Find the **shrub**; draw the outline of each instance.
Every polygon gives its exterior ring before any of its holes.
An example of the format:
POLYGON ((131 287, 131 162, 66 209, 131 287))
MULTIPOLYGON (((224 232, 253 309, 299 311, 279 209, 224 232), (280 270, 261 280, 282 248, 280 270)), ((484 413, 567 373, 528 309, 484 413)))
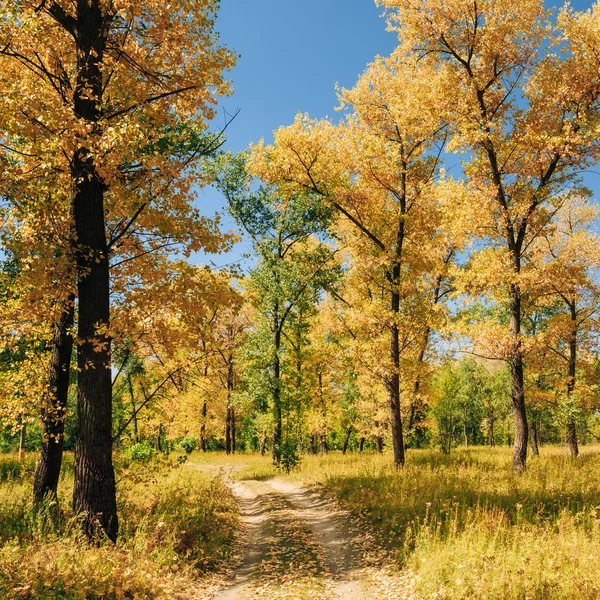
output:
POLYGON ((196 437, 188 434, 179 441, 179 445, 186 454, 190 454, 196 449, 198 441, 196 437))
POLYGON ((32 481, 16 477, 0 483, 0 598, 35 600, 67 599, 114 600, 125 598, 199 600, 206 597, 207 580, 203 579, 205 573, 220 569, 232 554, 237 518, 234 498, 225 483, 197 469, 169 466, 166 462, 154 461, 150 464, 134 462, 126 468, 117 467, 120 532, 116 546, 110 543, 91 546, 81 541, 79 524, 70 511, 73 482, 72 474, 67 471, 59 485, 60 514, 49 504, 38 509, 32 507, 32 481))
POLYGON ((299 469, 302 458, 299 452, 296 441, 291 439, 286 439, 276 450, 276 465, 278 469, 286 473, 290 473, 291 471, 299 469))
POLYGON ((133 445, 129 449, 129 455, 131 460, 141 462, 147 462, 151 460, 157 456, 157 452, 155 448, 146 441, 142 441, 133 445))

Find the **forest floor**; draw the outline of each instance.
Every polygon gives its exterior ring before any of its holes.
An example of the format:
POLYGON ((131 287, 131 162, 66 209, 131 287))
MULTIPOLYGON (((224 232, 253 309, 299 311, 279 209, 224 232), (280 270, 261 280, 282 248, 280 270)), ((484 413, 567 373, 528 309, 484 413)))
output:
POLYGON ((364 600, 393 598, 399 600, 412 598, 410 576, 399 573, 387 555, 375 547, 372 535, 345 511, 311 485, 283 478, 232 480, 245 465, 224 467, 210 464, 198 465, 193 463, 189 466, 199 468, 214 475, 218 473, 229 483, 238 501, 242 528, 237 563, 220 590, 213 596, 214 600, 249 600, 263 598, 278 600, 364 600))
POLYGON ((527 470, 517 474, 511 468, 511 448, 460 448, 445 456, 434 450, 412 450, 406 468, 396 472, 387 453, 305 455, 297 471, 284 475, 272 466, 268 457, 249 454, 226 455, 194 453, 190 458, 196 469, 226 485, 237 501, 238 531, 234 544, 237 562, 229 561, 230 571, 215 578, 203 594, 209 600, 367 600, 374 598, 405 600, 600 600, 600 505, 600 445, 583 446, 581 456, 574 462, 561 446, 544 446, 542 456, 529 458, 527 470))
POLYGON ((32 506, 32 480, 37 456, 31 452, 20 463, 15 455, 0 455, 0 598, 11 600, 77 600, 82 598, 168 600, 361 600, 380 599, 410 600, 600 600, 600 445, 585 445, 578 460, 569 458, 561 446, 543 446, 541 456, 529 458, 526 472, 514 473, 510 448, 458 448, 446 456, 435 450, 411 450, 405 468, 394 470, 390 454, 370 452, 303 456, 298 469, 286 475, 274 468, 269 457, 243 452, 231 457, 219 452, 163 457, 141 462, 129 460, 124 452, 116 459, 120 532, 118 544, 89 545, 80 539, 78 521, 70 509, 73 485, 73 454, 65 454, 57 504, 51 503, 38 509, 32 506))

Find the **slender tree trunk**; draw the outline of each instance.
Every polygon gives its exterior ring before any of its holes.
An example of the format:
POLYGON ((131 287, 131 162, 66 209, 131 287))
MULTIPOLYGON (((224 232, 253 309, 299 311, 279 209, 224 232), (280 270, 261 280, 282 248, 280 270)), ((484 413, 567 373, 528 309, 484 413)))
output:
POLYGON ((463 412, 463 434, 465 447, 468 447, 468 443, 467 422, 467 410, 466 405, 463 412))
POLYGON ((359 448, 359 452, 362 453, 364 450, 365 438, 364 436, 360 438, 359 448))
POLYGON ((495 421, 493 413, 489 415, 488 420, 488 446, 493 447, 495 446, 494 429, 494 421, 495 421))
MULTIPOLYGON (((207 400, 204 396, 203 401, 201 414, 202 416, 202 421, 200 429, 200 444, 202 452, 206 452, 207 450, 206 428, 207 410, 207 400)), ((207 378, 208 376, 208 359, 206 359, 204 370, 204 377, 207 378)), ((206 353, 206 345, 203 340, 203 349, 206 353)))
POLYGON ((18 459, 19 464, 22 462, 25 449, 26 433, 26 423, 22 423, 20 430, 19 440, 18 459))
POLYGON ((231 419, 230 407, 227 407, 226 414, 226 427, 225 444, 225 448, 226 454, 231 454, 231 423, 230 419, 231 419))
POLYGON ((320 436, 319 434, 320 442, 320 453, 323 454, 327 453, 327 440, 326 417, 326 406, 323 389, 322 374, 323 373, 319 372, 318 378, 321 419, 320 436))
POLYGON ((231 426, 231 450, 234 455, 236 451, 236 425, 235 412, 235 408, 233 405, 231 408, 231 420, 230 418, 231 426))
MULTIPOLYGON (((110 341, 108 333, 110 314, 110 284, 104 208, 105 185, 97 169, 91 149, 83 145, 75 150, 72 162, 74 221, 77 238, 78 296, 78 369, 77 432, 75 452, 73 506, 75 514, 83 515, 83 529, 90 541, 103 534, 115 542, 118 531, 115 478, 112 460, 112 395, 110 341)), ((97 123, 100 118, 103 88, 102 65, 106 41, 106 22, 101 0, 77 0, 76 7, 77 76, 74 103, 75 114, 96 134, 100 133, 97 123)))
POLYGON ((200 445, 202 453, 207 451, 206 432, 206 425, 207 407, 207 403, 204 399, 202 407, 202 423, 200 429, 200 445))
POLYGON ((526 467, 528 435, 528 426, 525 407, 524 378, 523 369, 523 354, 520 336, 521 324, 521 303, 520 290, 517 285, 513 285, 511 291, 510 316, 509 328, 513 344, 513 350, 510 363, 511 375, 511 392, 513 408, 514 429, 513 469, 520 471, 526 467))
POLYGON ((134 392, 133 388, 133 384, 130 376, 128 375, 127 377, 130 396, 130 400, 132 407, 132 418, 134 438, 135 443, 139 443, 139 436, 137 414, 137 409, 136 405, 134 392))
POLYGON ((231 405, 232 394, 234 387, 234 376, 233 357, 231 354, 227 360, 227 380, 226 384, 227 388, 227 405, 226 428, 226 453, 229 454, 235 451, 234 444, 235 446, 235 426, 233 408, 231 405))
POLYGON ((273 403, 274 425, 272 444, 272 458, 274 463, 278 463, 280 458, 282 435, 282 418, 281 395, 281 385, 280 358, 281 332, 277 319, 275 323, 274 340, 274 347, 275 353, 273 365, 273 403))
MULTIPOLYGON (((403 466, 405 462, 404 448, 400 402, 400 356, 399 333, 398 327, 394 321, 391 327, 390 354, 392 366, 392 372, 388 380, 389 399, 394 459, 394 463, 397 468, 403 466)), ((400 301, 400 294, 393 290, 391 306, 393 319, 399 313, 400 301)), ((393 283, 396 284, 399 278, 399 267, 394 267, 393 283)))
POLYGON ((377 435, 376 438, 376 448, 378 453, 382 453, 384 445, 383 436, 379 435, 377 435))
POLYGON ((351 435, 353 428, 354 427, 350 426, 347 431, 343 445, 343 446, 342 452, 344 456, 347 452, 351 435))
POLYGON ((41 414, 41 420, 43 429, 41 450, 34 478, 34 503, 40 503, 48 495, 56 497, 62 462, 64 438, 64 421, 68 395, 71 359, 73 344, 73 340, 70 330, 73 326, 74 316, 74 298, 70 297, 67 301, 67 305, 60 318, 53 326, 53 337, 50 350, 50 361, 48 377, 48 391, 44 399, 41 414))
MULTIPOLYGON (((571 332, 569 339, 569 349, 568 372, 567 393, 568 399, 571 400, 575 388, 577 359, 577 314, 575 301, 574 300, 568 304, 570 310, 571 332)), ((579 454, 576 423, 573 417, 567 422, 566 429, 566 439, 570 454, 572 458, 577 458, 579 454)))
POLYGON ((259 451, 261 456, 264 456, 266 452, 266 446, 267 436, 264 432, 262 436, 261 435, 260 446, 259 451))
POLYGON ((532 456, 539 456, 539 440, 537 423, 534 417, 531 421, 530 432, 530 437, 532 456))

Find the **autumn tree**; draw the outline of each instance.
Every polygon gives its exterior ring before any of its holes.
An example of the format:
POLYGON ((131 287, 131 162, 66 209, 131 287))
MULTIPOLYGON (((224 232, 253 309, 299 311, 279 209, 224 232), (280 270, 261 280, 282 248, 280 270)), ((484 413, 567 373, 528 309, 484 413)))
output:
MULTIPOLYGON (((162 127, 176 133, 179 122, 192 122, 201 127, 204 119, 213 117, 214 96, 228 91, 221 73, 233 63, 233 56, 217 43, 213 28, 217 3, 211 0, 196 3, 116 2, 109 0, 94 0, 74 3, 14 1, 3 3, 0 24, 2 75, 0 128, 7 143, 3 145, 4 185, 29 191, 30 197, 51 198, 60 214, 71 215, 77 278, 78 317, 77 321, 78 387, 74 501, 75 512, 85 514, 84 529, 90 539, 103 532, 114 541, 118 530, 112 461, 109 256, 118 249, 134 250, 140 235, 130 235, 133 226, 169 236, 172 231, 168 221, 171 216, 178 224, 195 214, 190 202, 187 163, 168 159, 151 145, 162 137, 156 132, 162 127), (58 189, 70 191, 59 199, 54 192, 58 189), (133 183, 143 182, 143 194, 133 183)), ((199 235, 191 249, 204 246, 199 235)))
POLYGON ((592 230, 598 214, 597 207, 589 202, 588 198, 579 194, 566 193, 554 217, 554 227, 537 241, 532 259, 538 278, 540 290, 537 313, 544 317, 540 340, 541 348, 539 361, 543 361, 544 365, 536 365, 539 372, 546 372, 559 402, 558 412, 562 414, 568 448, 572 457, 578 457, 577 417, 591 409, 586 399, 592 395, 586 385, 592 365, 597 332, 596 316, 600 307, 598 303, 597 275, 600 258, 598 250, 598 237, 592 230))
POLYGON ((597 32, 592 14, 575 14, 567 8, 560 13, 555 26, 541 1, 515 2, 511 0, 475 2, 471 0, 424 0, 414 3, 403 0, 382 0, 381 5, 388 9, 388 21, 406 51, 435 68, 450 86, 453 102, 449 105, 447 97, 440 98, 440 106, 451 107, 450 149, 469 154, 464 170, 472 188, 472 196, 488 214, 485 235, 493 249, 481 258, 489 263, 487 285, 503 287, 510 314, 506 351, 512 373, 512 398, 515 427, 514 469, 525 467, 528 434, 523 378, 522 299, 527 287, 523 264, 532 242, 551 222, 557 193, 597 156, 598 147, 595 132, 599 94, 597 32), (548 52, 548 47, 557 47, 560 53, 548 52), (502 282, 496 280, 498 270, 503 273, 502 282))
POLYGON ((289 190, 307 190, 320 197, 336 214, 336 230, 351 255, 359 302, 350 302, 357 314, 374 317, 368 326, 376 335, 376 340, 369 336, 363 338, 363 344, 370 345, 375 372, 387 386, 395 465, 404 465, 404 445, 401 413, 402 365, 405 356, 428 343, 432 301, 436 296, 425 288, 435 287, 438 274, 446 269, 444 262, 450 248, 461 243, 458 230, 442 232, 445 198, 461 199, 460 186, 440 175, 441 154, 446 138, 446 122, 441 112, 432 110, 432 100, 443 92, 444 84, 439 72, 410 58, 400 50, 388 58, 378 58, 367 70, 353 89, 340 91, 341 104, 350 114, 337 125, 329 121, 315 121, 299 115, 294 124, 276 132, 274 146, 259 144, 252 149, 251 165, 254 173, 289 190), (386 358, 381 361, 381 344, 387 345, 386 358))
MULTIPOLYGON (((262 318, 261 326, 269 332, 269 346, 265 354, 268 358, 270 392, 273 416, 272 454, 274 463, 280 462, 283 437, 284 390, 282 384, 282 350, 285 343, 284 338, 292 321, 300 318, 303 309, 316 304, 320 292, 332 284, 336 279, 337 267, 335 260, 336 251, 324 240, 319 238, 326 228, 330 210, 308 192, 286 194, 276 187, 268 186, 252 189, 250 176, 246 172, 244 155, 232 158, 225 156, 219 166, 218 185, 227 199, 229 210, 241 228, 251 239, 258 258, 256 266, 251 270, 247 284, 252 291, 257 308, 262 318)), ((263 338, 260 332, 257 339, 263 338)))
MULTIPOLYGON (((68 214, 48 213, 53 197, 43 200, 38 196, 32 197, 22 191, 9 188, 5 190, 4 201, 0 205, 0 244, 4 252, 9 254, 14 267, 11 278, 5 278, 3 287, 6 295, 0 325, 1 344, 8 350, 18 340, 29 340, 28 345, 38 345, 37 360, 28 361, 19 368, 32 382, 38 379, 40 370, 47 373, 46 386, 37 395, 33 384, 28 397, 36 399, 43 429, 42 449, 36 470, 34 484, 34 500, 39 503, 49 494, 55 497, 61 468, 65 413, 67 404, 73 342, 72 333, 75 305, 74 259, 70 239, 70 220, 68 214)), ((5 406, 11 403, 6 397, 5 406)))

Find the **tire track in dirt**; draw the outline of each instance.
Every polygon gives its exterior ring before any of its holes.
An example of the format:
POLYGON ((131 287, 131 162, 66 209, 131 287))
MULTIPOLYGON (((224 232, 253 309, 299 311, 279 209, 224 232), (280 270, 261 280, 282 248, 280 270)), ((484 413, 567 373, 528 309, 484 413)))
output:
MULTIPOLYGON (((234 569, 232 577, 211 600, 409 600, 415 597, 410 592, 412 587, 409 574, 399 573, 392 563, 365 564, 364 554, 372 555, 370 544, 365 544, 366 533, 351 520, 346 513, 316 491, 285 479, 231 481, 232 469, 220 468, 219 472, 228 482, 239 503, 240 517, 245 532, 239 554, 241 561, 234 569)), ((210 465, 196 466, 200 468, 213 469, 210 465)))
POLYGON ((331 600, 365 600, 369 598, 362 582, 362 568, 359 544, 357 542, 358 533, 350 527, 344 516, 332 503, 313 491, 291 482, 278 479, 265 481, 266 483, 279 493, 285 496, 295 508, 295 513, 307 522, 315 533, 318 541, 325 547, 326 562, 332 581, 333 586, 331 600))
POLYGON ((249 600, 253 598, 285 598, 289 600, 321 599, 326 600, 366 600, 370 597, 363 592, 360 578, 360 550, 350 534, 350 529, 340 513, 334 510, 332 505, 317 494, 295 484, 280 480, 260 481, 250 480, 230 484, 239 502, 241 520, 244 526, 246 542, 242 551, 242 562, 235 568, 232 581, 215 596, 213 600, 249 600), (288 562, 289 573, 277 573, 277 561, 283 554, 288 562))

